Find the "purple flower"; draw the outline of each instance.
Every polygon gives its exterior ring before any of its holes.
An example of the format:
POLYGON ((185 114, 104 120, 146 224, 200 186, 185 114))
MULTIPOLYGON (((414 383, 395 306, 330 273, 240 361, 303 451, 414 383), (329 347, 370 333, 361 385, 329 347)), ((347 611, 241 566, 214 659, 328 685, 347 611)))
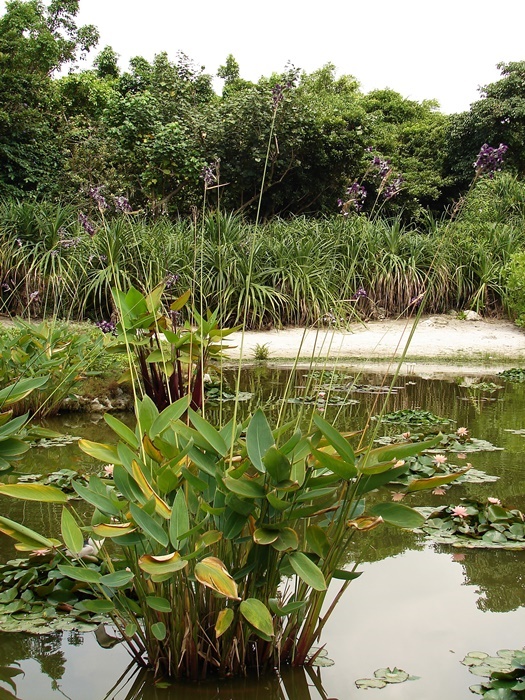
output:
POLYGON ((383 192, 383 197, 386 201, 396 196, 401 190, 404 180, 402 176, 398 175, 393 181, 386 186, 383 192))
POLYGON ((165 289, 167 290, 172 288, 175 287, 179 279, 179 275, 167 271, 167 273, 165 279, 165 289))
POLYGON ((84 213, 80 211, 78 215, 78 219, 81 225, 84 229, 86 233, 92 237, 95 235, 95 227, 93 224, 84 213))
POLYGON ((100 185, 99 187, 91 187, 88 193, 91 198, 95 201, 100 210, 107 208, 107 202, 101 193, 101 189, 100 185))
POLYGON ((201 172, 201 176, 205 183, 206 187, 210 187, 214 185, 217 180, 216 171, 216 163, 211 164, 207 165, 203 168, 201 172))
POLYGON ((38 291, 33 291, 29 296, 29 303, 31 303, 34 301, 38 301, 39 293, 38 291))
POLYGON ((390 171, 390 164, 388 160, 381 159, 379 156, 375 156, 372 160, 372 167, 378 171, 378 175, 382 178, 386 177, 390 171))
POLYGON ((476 160, 473 165, 477 176, 486 174, 491 178, 493 178, 496 171, 500 171, 504 156, 508 149, 508 146, 500 143, 499 147, 495 148, 485 143, 480 150, 476 160))
POLYGON ((347 197, 346 201, 339 199, 338 201, 338 205, 342 210, 342 214, 347 217, 351 211, 359 212, 362 208, 365 200, 367 196, 367 192, 364 186, 359 185, 356 181, 346 190, 347 197))
POLYGON ((104 334, 111 333, 115 332, 115 323, 111 321, 102 321, 95 324, 104 334))
POLYGON ((362 287, 360 287, 355 294, 351 297, 353 299, 351 300, 356 300, 360 298, 365 298, 368 296, 366 290, 362 287))
POLYGON ((120 213, 127 213, 132 211, 132 208, 127 198, 123 196, 116 196, 114 199, 115 210, 120 213))

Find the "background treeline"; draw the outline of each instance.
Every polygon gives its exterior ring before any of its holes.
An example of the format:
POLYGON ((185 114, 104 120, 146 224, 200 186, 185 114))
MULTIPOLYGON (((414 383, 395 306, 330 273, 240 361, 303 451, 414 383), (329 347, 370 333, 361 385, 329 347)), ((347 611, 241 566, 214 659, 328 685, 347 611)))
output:
POLYGON ((47 6, 38 0, 12 0, 0 20, 0 196, 34 196, 82 202, 90 187, 103 185, 107 193, 126 196, 135 210, 187 215, 192 206, 201 206, 203 192, 201 173, 205 165, 220 161, 220 205, 226 210, 254 214, 261 185, 274 106, 276 84, 283 87, 270 152, 262 206, 263 217, 337 213, 337 201, 351 181, 363 182, 369 191, 365 209, 375 206, 374 180, 369 177, 370 150, 389 160, 393 171, 404 178, 402 193, 384 207, 385 215, 402 211, 405 219, 419 217, 423 211, 440 212, 463 192, 474 176, 472 166, 482 143, 510 145, 506 166, 521 176, 525 167, 525 62, 501 64, 502 79, 486 87, 469 112, 451 116, 441 114, 435 101, 414 102, 387 88, 364 94, 354 76, 335 77, 335 66, 327 65, 308 75, 292 68, 254 83, 241 79, 238 63, 229 55, 218 72, 224 83, 220 97, 212 88, 212 78, 181 53, 172 60, 160 52, 151 63, 139 56, 132 59, 126 71, 120 68, 117 55, 109 46, 98 52, 91 70, 79 70, 57 77, 97 44, 98 35, 95 27, 76 27, 78 0, 54 0, 47 6))
POLYGON ((211 77, 184 55, 157 54, 152 62, 136 56, 123 71, 112 47, 99 51, 90 70, 80 70, 75 63, 98 44, 98 32, 93 26, 77 27, 78 0, 10 1, 0 21, 0 253, 1 312, 46 313, 99 319, 112 313, 109 285, 133 283, 144 288, 167 279, 176 293, 190 286, 206 306, 221 306, 225 320, 253 325, 307 323, 331 316, 346 318, 354 307, 366 315, 405 312, 416 309, 417 297, 431 288, 427 310, 436 312, 461 307, 500 313, 508 299, 509 257, 523 248, 524 235, 525 103, 525 62, 501 64, 502 79, 486 87, 468 112, 444 116, 435 101, 414 102, 387 88, 364 94, 353 76, 336 77, 332 64, 308 74, 290 68, 254 83, 242 79, 236 59, 229 55, 217 73, 224 83, 221 96, 214 91, 211 77), (484 143, 509 145, 503 174, 473 182, 476 156, 484 143), (338 204, 354 181, 367 188, 362 210, 342 218, 338 204), (402 182, 396 197, 383 196, 392 182, 402 182), (371 164, 375 157, 389 172, 382 178, 371 164), (260 200, 259 226, 253 226, 260 200), (362 287, 368 295, 352 299, 362 287), (202 179, 206 168, 212 179, 202 179))

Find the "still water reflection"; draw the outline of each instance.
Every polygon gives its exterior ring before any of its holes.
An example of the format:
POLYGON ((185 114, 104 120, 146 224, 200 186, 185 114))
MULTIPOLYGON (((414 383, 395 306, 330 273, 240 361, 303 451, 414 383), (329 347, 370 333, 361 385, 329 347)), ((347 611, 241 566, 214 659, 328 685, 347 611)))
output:
MULTIPOLYGON (((354 687, 355 679, 372 676, 376 668, 398 666, 420 679, 366 692, 366 698, 388 700, 461 700, 470 696, 468 687, 478 682, 459 661, 472 649, 493 653, 502 648, 522 648, 525 620, 524 552, 465 550, 459 558, 456 550, 425 543, 413 535, 384 527, 369 533, 366 550, 361 551, 363 576, 353 582, 326 628, 322 641, 336 665, 309 672, 284 670, 272 677, 155 688, 149 675, 137 674, 123 648, 102 651, 93 636, 68 633, 42 637, 0 634, 0 664, 18 662, 26 675, 16 678, 18 697, 24 700, 55 700, 61 696, 77 700, 147 700, 183 698, 198 700, 316 700, 358 698, 365 692, 354 687)), ((417 502, 430 505, 457 502, 461 496, 498 496, 505 504, 525 509, 525 436, 507 431, 525 429, 524 387, 483 377, 504 387, 490 394, 462 386, 463 377, 448 381, 432 381, 411 377, 398 380, 399 391, 389 399, 387 411, 420 407, 456 421, 453 426, 468 426, 473 436, 488 440, 504 450, 469 455, 474 467, 501 477, 493 484, 455 486, 446 496, 418 495, 417 502)), ((302 409, 299 405, 278 402, 289 376, 285 372, 261 368, 243 376, 244 389, 254 396, 243 405, 246 413, 261 401, 274 421, 283 409, 289 417, 302 409)), ((55 449, 32 451, 23 468, 40 473, 66 468, 93 470, 94 464, 73 445, 55 449)), ((328 406, 325 415, 341 429, 350 430, 360 427, 378 399, 374 394, 352 394, 360 403, 344 407, 328 406)), ((11 516, 47 534, 57 527, 54 509, 1 502, 11 516)), ((53 428, 99 441, 110 437, 103 420, 65 415, 53 428)), ((3 537, 0 541, 1 559, 13 558, 12 544, 3 537)), ((291 381, 291 387, 305 387, 309 379, 301 372, 291 381)), ((231 409, 227 403, 212 409, 226 420, 231 409)), ((359 384, 378 384, 382 379, 372 376, 359 377, 359 384)), ((292 388, 295 395, 304 390, 292 388)))

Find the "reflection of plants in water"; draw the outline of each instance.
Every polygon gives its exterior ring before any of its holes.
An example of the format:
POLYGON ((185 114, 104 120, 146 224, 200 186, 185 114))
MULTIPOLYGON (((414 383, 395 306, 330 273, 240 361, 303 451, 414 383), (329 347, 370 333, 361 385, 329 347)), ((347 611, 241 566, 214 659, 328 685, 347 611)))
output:
POLYGON ((2 663, 9 664, 26 659, 32 659, 38 662, 42 672, 53 681, 57 682, 62 678, 65 672, 65 656, 62 647, 62 633, 58 632, 41 636, 32 635, 4 633, 0 634, 0 657, 2 663))
MULTIPOLYGON (((477 606, 481 611, 508 612, 525 606, 525 552, 513 552, 497 550, 485 551, 470 550, 461 555, 460 562, 464 570, 466 584, 475 587, 478 594, 477 606)), ((439 549, 443 549, 440 544, 439 549)))
POLYGON ((138 669, 131 664, 103 699, 110 700, 118 696, 125 700, 174 700, 182 697, 186 700, 338 700, 333 697, 329 699, 322 682, 322 669, 318 667, 310 667, 299 669, 284 667, 277 671, 260 676, 250 675, 244 678, 208 682, 204 681, 198 684, 180 681, 173 685, 168 682, 155 683, 152 672, 146 669, 138 669))

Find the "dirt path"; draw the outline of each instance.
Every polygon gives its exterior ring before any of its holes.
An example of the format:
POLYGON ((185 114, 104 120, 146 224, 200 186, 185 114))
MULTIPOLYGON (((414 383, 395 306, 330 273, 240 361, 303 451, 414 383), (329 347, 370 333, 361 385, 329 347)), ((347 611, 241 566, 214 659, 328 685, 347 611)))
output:
MULTIPOLYGON (((506 320, 459 320, 455 317, 443 315, 422 318, 416 328, 401 369, 402 373, 429 374, 433 376, 455 373, 468 367, 478 374, 497 371, 506 367, 525 365, 525 331, 506 320)), ((396 364, 402 354, 412 329, 412 320, 384 320, 363 324, 353 323, 347 331, 324 329, 318 331, 294 328, 281 330, 245 332, 243 342, 241 332, 230 337, 237 347, 227 353, 232 359, 239 358, 242 342, 242 354, 245 359, 252 359, 257 345, 268 345, 269 361, 292 360, 298 356, 303 360, 321 362, 328 357, 340 363, 385 369, 392 360, 396 364)))

